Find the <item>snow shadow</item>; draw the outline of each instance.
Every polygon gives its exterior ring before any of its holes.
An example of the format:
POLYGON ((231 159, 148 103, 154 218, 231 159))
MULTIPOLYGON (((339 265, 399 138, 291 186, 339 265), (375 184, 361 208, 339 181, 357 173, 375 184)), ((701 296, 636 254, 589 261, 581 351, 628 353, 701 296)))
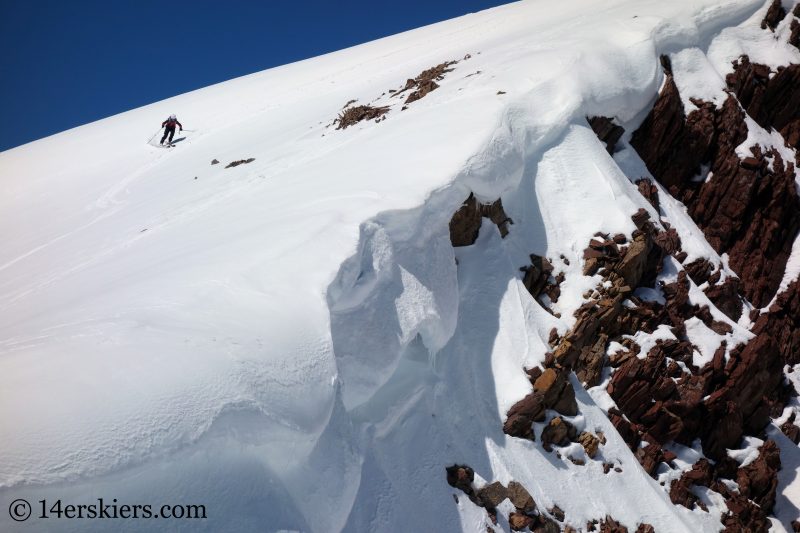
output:
POLYGON ((784 435, 780 429, 771 424, 767 431, 769 437, 777 443, 780 450, 781 467, 778 473, 778 489, 776 495, 774 514, 788 530, 792 529, 791 522, 800 516, 800 509, 792 502, 800 486, 800 448, 784 435))
POLYGON ((26 485, 0 490, 0 496, 7 502, 21 497, 32 503, 42 500, 54 503, 60 500, 65 504, 97 504, 99 497, 106 503, 149 505, 155 514, 163 505, 188 504, 205 507, 206 519, 153 519, 141 518, 60 519, 51 514, 47 520, 36 515, 24 522, 12 522, 6 513, 0 514, 0 531, 11 533, 29 531, 77 532, 200 532, 277 530, 311 531, 303 515, 277 473, 268 466, 263 457, 271 452, 260 444, 275 437, 275 423, 257 409, 242 408, 229 410, 217 417, 209 430, 198 440, 170 453, 146 460, 142 464, 100 476, 66 480, 62 483, 43 485, 26 485))
MULTIPOLYGON (((344 263, 328 292, 332 339, 342 386, 342 395, 352 433, 348 444, 361 450, 360 481, 344 530, 392 530, 399 522, 407 529, 425 530, 432 522, 460 523, 459 505, 473 505, 459 493, 461 504, 454 505, 453 494, 459 492, 446 483, 445 467, 457 463, 470 465, 478 475, 491 480, 498 476, 492 450, 506 448, 510 439, 502 431, 506 406, 500 407, 499 397, 521 398, 518 381, 513 391, 497 390, 497 383, 505 383, 505 372, 512 371, 523 382, 522 361, 543 359, 545 348, 529 341, 542 333, 526 322, 528 307, 537 305, 522 285, 520 268, 529 264, 528 253, 545 253, 548 241, 534 186, 539 158, 526 159, 516 189, 502 197, 507 213, 515 222, 505 240, 489 219, 484 219, 475 245, 453 249, 447 223, 471 191, 457 184, 433 194, 420 209, 384 213, 362 225, 358 252, 344 263)), ((555 469, 567 468, 554 454, 544 453, 544 457, 555 469)), ((515 439, 514 446, 530 446, 532 453, 540 445, 515 439)), ((340 432, 330 424, 326 432, 340 432)))

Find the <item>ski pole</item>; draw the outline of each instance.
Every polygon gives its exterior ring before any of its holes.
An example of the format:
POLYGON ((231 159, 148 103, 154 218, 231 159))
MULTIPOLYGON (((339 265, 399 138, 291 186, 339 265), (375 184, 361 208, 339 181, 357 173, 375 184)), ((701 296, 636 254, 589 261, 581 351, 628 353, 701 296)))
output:
POLYGON ((146 143, 146 144, 150 144, 153 139, 157 136, 163 128, 159 128, 151 137, 146 143))

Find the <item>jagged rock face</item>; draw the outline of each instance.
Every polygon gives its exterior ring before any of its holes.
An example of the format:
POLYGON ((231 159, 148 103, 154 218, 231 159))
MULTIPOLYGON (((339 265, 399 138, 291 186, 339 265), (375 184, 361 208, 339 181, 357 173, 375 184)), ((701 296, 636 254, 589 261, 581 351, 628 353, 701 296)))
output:
MULTIPOLYGON (((739 446, 744 435, 761 436, 771 417, 778 417, 793 390, 783 380, 783 365, 800 363, 800 281, 796 281, 776 297, 793 244, 800 230, 800 201, 794 176, 798 160, 786 162, 773 147, 750 146, 748 158, 736 152, 749 136, 745 112, 763 128, 778 130, 796 149, 800 144, 800 66, 793 65, 773 71, 742 56, 727 79, 729 95, 720 106, 692 99, 697 109, 687 116, 667 58, 661 60, 668 77, 652 111, 630 141, 659 183, 684 204, 715 250, 729 255, 729 264, 739 277, 726 274, 724 268, 702 259, 688 264, 677 231, 662 220, 663 231, 643 208, 631 216, 637 228, 630 236, 597 233, 584 251, 584 275, 601 275, 604 283, 583 296, 587 300, 575 313, 576 323, 563 337, 551 332, 552 353, 546 354, 545 369, 527 370, 534 391, 510 408, 503 430, 510 436, 534 439, 532 423, 547 421, 546 410, 557 405, 559 413, 573 415, 574 393, 566 378, 571 370, 587 388, 598 384, 604 368, 613 367, 607 391, 617 405, 607 415, 647 473, 656 478, 660 465, 677 457, 664 446, 674 441, 690 446, 699 438, 706 456, 671 484, 670 499, 678 505, 705 507, 692 488, 702 485, 724 496, 729 511, 721 518, 726 531, 765 530, 775 499, 780 458, 775 442, 766 441, 757 460, 742 468, 726 452, 739 446), (687 319, 699 319, 719 336, 733 332, 729 323, 716 321, 708 307, 692 304, 689 297, 690 279, 702 289, 717 308, 735 321, 742 315, 743 295, 756 307, 770 306, 767 312, 751 312, 753 339, 743 345, 730 347, 722 340, 710 362, 701 367, 694 365, 694 347, 687 336, 687 319), (671 256, 684 265, 675 282, 661 286, 666 303, 646 302, 634 295, 637 288, 654 286, 665 257, 671 256), (667 326, 678 340, 659 341, 646 353, 629 337, 638 332, 651 333, 659 326, 667 326), (711 179, 697 179, 705 167, 714 175, 711 179), (624 347, 606 355, 612 340, 624 347)), ((600 439, 588 433, 580 433, 560 416, 550 419, 540 437, 545 450, 579 441, 589 457, 594 457, 600 439)), ((531 256, 532 266, 524 267, 525 285, 534 298, 546 290, 553 266, 543 258, 531 256)), ((587 119, 611 154, 623 131, 606 117, 587 119)), ((659 188, 647 178, 636 181, 640 193, 660 212, 659 188)), ((764 27, 774 29, 784 16, 780 1, 775 0, 765 18, 764 27)), ((624 531, 609 517, 586 525, 588 530, 624 531)), ((792 440, 800 439, 800 429, 791 417, 781 428, 792 440)))
POLYGON ((780 453, 776 443, 771 440, 767 440, 760 449, 758 459, 738 470, 736 479, 741 495, 746 497, 760 506, 765 513, 770 513, 774 507, 778 482, 776 475, 781 466, 780 453))
POLYGON ((657 187, 648 179, 640 179, 635 182, 639 191, 657 211, 660 209, 660 205, 657 187))
POLYGON ((795 444, 800 443, 800 428, 795 423, 796 417, 795 413, 792 413, 787 421, 781 425, 781 431, 795 444))
MULTIPOLYGON (((758 307, 766 305, 774 295, 781 281, 794 239, 800 230, 800 201, 794 179, 795 162, 783 161, 775 149, 767 152, 756 146, 752 157, 741 161, 734 150, 747 139, 747 126, 736 98, 730 95, 719 110, 713 104, 695 101, 699 108, 686 117, 677 87, 670 75, 649 117, 634 134, 631 142, 656 178, 677 198, 683 202, 711 245, 720 253, 729 253, 731 266, 741 277, 746 297, 758 307), (703 164, 709 165, 714 178, 703 182, 693 181, 703 164), (770 171, 767 156, 774 160, 770 171)), ((742 105, 758 113, 762 126, 794 131, 798 126, 797 110, 800 106, 800 70, 788 66, 765 83, 770 69, 764 73, 743 58, 735 76, 727 81, 746 98, 742 105), (796 105, 790 112, 784 104, 796 105)))
MULTIPOLYGON (((692 368, 692 345, 687 340, 658 342, 642 359, 631 356, 617 362, 618 367, 609 384, 608 391, 628 420, 622 428, 619 416, 615 424, 626 441, 637 446, 640 439, 644 439, 653 444, 663 445, 673 440, 690 445, 695 438, 700 438, 707 455, 714 459, 724 458, 727 448, 735 448, 744 432, 757 433, 768 423, 772 398, 779 395, 782 379, 783 355, 769 330, 755 329, 756 337, 741 350, 734 350, 725 365, 725 344, 720 346, 712 361, 702 369, 692 368), (667 361, 681 361, 692 373, 677 371, 667 361)), ((606 328, 618 335, 642 329, 651 331, 657 323, 670 324, 680 337, 684 320, 696 316, 707 322, 712 329, 723 331, 729 326, 714 322, 707 309, 689 305, 687 272, 681 271, 676 282, 662 288, 668 304, 654 312, 650 323, 631 320, 627 314, 610 306, 599 314, 590 307, 580 315, 574 331, 591 331, 591 327, 581 325, 588 322, 599 328, 603 316, 616 315, 606 324, 619 324, 614 328, 606 328)), ((594 340, 602 339, 604 347, 608 339, 603 335, 582 338, 570 333, 555 352, 565 364, 577 364, 581 373, 581 359, 569 359, 565 354, 574 353, 594 340), (570 342, 565 351, 565 342, 570 342)), ((619 279, 626 271, 629 249, 621 261, 606 263, 608 279, 619 279)), ((651 473, 661 459, 656 449, 646 450, 640 460, 651 473)), ((650 233, 643 233, 646 241, 658 247, 650 233)), ((640 220, 638 225, 652 232, 652 225, 640 220)), ((764 315, 764 328, 773 323, 764 315)), ((645 246, 637 254, 644 255, 645 246)))
MULTIPOLYGON (((759 435, 771 416, 778 416, 792 391, 783 381, 782 365, 800 362, 800 281, 795 281, 775 299, 793 243, 800 231, 800 204, 794 174, 800 158, 787 162, 773 147, 749 146, 750 157, 740 157, 735 151, 748 137, 745 111, 761 128, 778 130, 791 147, 800 148, 800 65, 790 65, 773 71, 742 56, 726 79, 730 95, 719 108, 707 102, 691 99, 697 109, 686 116, 678 90, 672 78, 668 59, 661 58, 668 78, 651 112, 631 141, 655 178, 674 196, 683 202, 711 245, 720 253, 729 254, 729 263, 740 279, 729 277, 719 284, 720 273, 705 259, 683 265, 695 284, 709 283, 705 292, 720 310, 737 320, 743 307, 738 293, 743 293, 756 307, 770 306, 767 313, 752 313, 754 340, 731 351, 726 363, 724 343, 704 369, 690 368, 691 375, 669 366, 667 360, 681 361, 680 352, 672 345, 669 357, 664 358, 664 342, 651 350, 642 361, 623 353, 607 389, 621 410, 608 413, 610 419, 649 473, 659 460, 660 444, 674 440, 682 443, 698 435, 707 456, 718 461, 713 467, 704 459, 671 484, 670 499, 689 508, 702 504, 691 489, 695 484, 708 487, 724 496, 729 511, 721 518, 726 531, 767 530, 768 516, 774 504, 780 455, 774 442, 766 441, 757 460, 742 468, 731 468, 726 449, 736 447, 744 434, 759 435), (732 492, 719 478, 735 479, 740 490, 732 492), (713 179, 696 179, 703 165, 709 167, 713 179), (639 449, 640 438, 652 444, 639 449)), ((679 319, 699 310, 689 310, 685 296, 686 288, 679 275, 679 282, 663 289, 674 334, 681 338, 679 319)), ((761 27, 774 30, 786 14, 779 0, 772 2, 761 27)), ((658 210, 657 189, 645 179, 636 183, 642 195, 658 210)), ((800 438, 800 430, 792 418, 781 428, 791 439, 800 438)), ((791 20, 791 43, 800 47, 800 21, 791 20)))
POLYGON ((704 485, 721 494, 726 500, 728 511, 721 519, 727 533, 746 531, 767 531, 769 527, 768 515, 773 509, 777 487, 777 473, 781 466, 779 449, 774 441, 768 440, 760 447, 758 458, 746 466, 737 468, 730 459, 726 465, 721 463, 707 469, 710 473, 716 469, 717 477, 734 478, 738 487, 738 492, 732 490, 726 485, 710 476, 692 477, 695 468, 683 476, 677 483, 673 483, 673 489, 678 491, 677 498, 681 497, 684 486, 689 487, 693 484, 704 485), (730 472, 724 470, 735 470, 730 472))
POLYGON ((679 479, 672 482, 670 488, 670 498, 673 503, 677 505, 682 505, 692 510, 697 505, 703 505, 695 494, 691 490, 691 486, 696 485, 710 487, 713 481, 713 466, 705 459, 701 459, 691 467, 692 469, 684 473, 679 479))
POLYGON ((606 144, 606 148, 609 154, 614 154, 614 149, 624 132, 624 130, 621 126, 614 124, 611 118, 599 116, 595 116, 587 119, 591 127, 600 140, 606 144))
POLYGON ((728 276, 725 281, 719 284, 711 284, 705 291, 705 293, 715 306, 733 320, 738 321, 742 313, 743 307, 742 300, 740 296, 741 288, 740 279, 728 276))
MULTIPOLYGON (((534 421, 541 422, 545 420, 545 409, 552 409, 567 416, 574 416, 579 413, 574 390, 568 378, 569 371, 562 368, 548 368, 543 372, 537 368, 528 373, 534 390, 524 398, 512 406, 508 414, 502 430, 508 435, 531 440, 535 440, 532 425, 534 421)), ((554 439, 548 442, 556 442, 554 439)))
POLYGON ((800 89, 800 65, 795 64, 780 68, 773 74, 767 66, 751 63, 748 56, 744 56, 734 63, 734 71, 726 77, 726 82, 750 117, 765 129, 772 127, 779 131, 791 147, 800 148, 800 89))
POLYGON ((761 29, 766 29, 768 28, 774 32, 775 29, 780 21, 785 17, 786 13, 782 6, 781 0, 773 0, 761 24, 761 29))
MULTIPOLYGON (((576 325, 558 342, 550 362, 558 368, 573 368, 579 377, 594 376, 607 364, 615 368, 607 390, 620 409, 609 411, 609 418, 636 456, 645 471, 654 478, 661 462, 668 463, 676 456, 662 447, 672 441, 690 445, 699 438, 706 456, 718 462, 715 470, 705 460, 672 484, 671 499, 688 507, 703 506, 690 489, 694 485, 714 486, 718 477, 737 478, 736 468, 730 468, 726 450, 738 446, 744 434, 757 435, 785 402, 782 380, 782 365, 796 338, 795 318, 798 304, 795 290, 782 293, 769 312, 759 317, 754 328, 755 338, 745 345, 731 350, 726 363, 727 345, 723 340, 710 362, 700 369, 693 364, 693 346, 685 337, 685 320, 698 317, 711 329, 722 335, 731 331, 729 324, 715 321, 708 308, 692 304, 689 299, 690 275, 700 282, 718 282, 720 275, 708 261, 698 261, 678 273, 676 281, 662 287, 666 305, 642 301, 632 294, 632 287, 645 286, 653 280, 665 255, 679 255, 679 245, 671 244, 670 232, 657 229, 642 209, 632 217, 637 227, 627 247, 611 247, 608 241, 591 241, 585 255, 595 271, 601 269, 605 284, 598 287, 591 299, 576 312, 576 325), (640 349, 628 341, 627 350, 606 359, 605 352, 610 341, 626 342, 622 337, 639 331, 652 332, 660 324, 669 325, 679 340, 660 341, 642 358, 635 356, 640 349), (620 304, 626 298, 635 306, 620 304)), ((730 502, 731 515, 726 523, 758 525, 765 519, 765 510, 736 494, 730 502)), ((745 473, 757 481, 755 495, 770 498, 764 475, 775 477, 772 467, 745 473)), ((542 441, 555 442, 555 437, 567 442, 566 427, 560 432, 548 427, 542 441)), ((535 377, 543 382, 552 380, 537 372, 535 377)))
POLYGON ((548 280, 554 269, 553 265, 545 258, 531 253, 530 257, 531 261, 531 265, 520 269, 524 274, 523 283, 531 295, 535 298, 541 293, 548 283, 548 280))
POLYGON ((497 226, 503 238, 509 233, 508 225, 514 223, 505 213, 500 199, 488 204, 479 203, 474 194, 470 194, 453 216, 449 224, 450 238, 453 247, 468 246, 474 244, 479 234, 482 218, 488 218, 497 226))
MULTIPOLYGON (((448 484, 462 491, 476 505, 485 509, 489 518, 494 525, 498 525, 498 508, 507 498, 515 508, 506 517, 512 531, 522 531, 529 530, 535 533, 552 533, 566 532, 578 533, 569 525, 564 523, 567 517, 563 510, 557 505, 548 508, 546 513, 538 509, 537 505, 527 489, 518 481, 510 481, 507 487, 498 481, 491 482, 476 490, 473 485, 474 471, 467 465, 454 465, 446 468, 448 484)), ((607 514, 602 520, 594 519, 587 523, 587 530, 611 533, 627 533, 628 529, 607 514)), ((654 533, 653 527, 645 523, 639 523, 636 533, 654 533)), ((487 531, 494 531, 492 527, 487 527, 487 531)), ((454 494, 457 503, 459 498, 454 494)))
POLYGON ((781 355, 786 363, 790 365, 800 363, 800 280, 795 280, 778 296, 773 304, 769 309, 769 313, 760 315, 753 327, 755 333, 766 336, 774 340, 781 355))

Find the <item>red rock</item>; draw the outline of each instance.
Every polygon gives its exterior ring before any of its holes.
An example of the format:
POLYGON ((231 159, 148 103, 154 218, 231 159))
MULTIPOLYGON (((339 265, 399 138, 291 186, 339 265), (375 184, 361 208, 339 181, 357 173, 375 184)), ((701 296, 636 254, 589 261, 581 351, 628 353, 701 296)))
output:
POLYGON ((691 481, 686 478, 684 474, 681 478, 671 481, 669 494, 671 502, 676 505, 681 505, 691 510, 694 508, 698 500, 691 490, 691 481))
POLYGON ((611 119, 607 117, 595 116, 588 119, 590 126, 601 141, 606 144, 606 148, 609 154, 613 154, 614 148, 624 132, 624 129, 620 126, 613 123, 611 119))
POLYGON ((470 194, 451 219, 449 226, 451 244, 455 247, 472 245, 477 239, 483 217, 488 218, 493 221, 504 238, 508 233, 508 225, 514 222, 504 213, 501 199, 489 204, 479 204, 474 194, 470 194))
POLYGON ((714 269, 714 265, 706 259, 702 258, 696 260, 689 264, 683 266, 689 276, 696 285, 700 285, 708 281, 710 276, 714 269))
POLYGON ((800 443, 800 428, 794 423, 795 419, 795 413, 792 413, 789 419, 781 425, 781 431, 795 444, 800 443))
POLYGON ((535 298, 539 295, 546 286, 549 278, 554 268, 550 262, 545 258, 534 254, 530 254, 531 266, 522 267, 520 270, 524 272, 523 283, 531 295, 535 298))
POLYGON ((648 179, 643 178, 636 181, 636 184, 639 191, 657 211, 660 210, 660 206, 657 187, 648 179))
POLYGON ((599 384, 605 360, 605 354, 608 341, 608 336, 602 333, 597 336, 595 341, 592 345, 584 347, 580 352, 576 366, 577 369, 576 374, 580 382, 585 384, 586 387, 591 387, 599 384))
POLYGON ((791 146, 798 148, 800 141, 797 128, 800 117, 800 92, 797 87, 800 80, 800 65, 793 64, 779 70, 771 77, 769 67, 751 63, 746 55, 734 63, 734 71, 726 77, 726 81, 750 116, 762 127, 773 127, 781 133, 791 146))
POLYGON ((725 322, 718 321, 714 320, 711 324, 710 328, 715 332, 720 335, 724 335, 733 331, 733 329, 731 325, 725 322))
POLYGON ((751 170, 759 170, 762 166, 762 160, 755 157, 747 157, 739 161, 739 163, 743 168, 751 170))
POLYGON ((476 492, 476 497, 483 507, 490 509, 496 508, 501 502, 505 500, 508 494, 506 487, 498 481, 496 481, 483 487, 476 492))
POLYGON ((513 512, 509 516, 508 520, 510 526, 513 531, 521 531, 533 525, 536 520, 532 517, 521 513, 513 512))
POLYGON ((507 419, 503 427, 503 431, 507 434, 511 436, 533 440, 535 439, 532 429, 532 423, 535 421, 543 421, 545 414, 544 396, 540 393, 531 393, 515 404, 512 407, 507 414, 507 419))
POLYGON ((765 16, 761 23, 761 29, 769 29, 774 32, 779 22, 786 16, 786 12, 782 6, 781 0, 773 0, 765 15, 765 16))
POLYGON ((508 498, 518 511, 521 511, 527 513, 533 513, 536 509, 536 505, 533 499, 527 490, 520 483, 513 481, 508 484, 508 498))
POLYGON ((607 515, 604 519, 600 521, 599 528, 600 533, 628 533, 628 529, 612 518, 607 515))
POLYGON ((759 315, 752 329, 754 333, 765 335, 774 339, 777 349, 785 364, 792 365, 800 363, 800 280, 796 280, 789 285, 787 289, 780 294, 767 313, 759 315))
POLYGON ((658 466, 664 459, 661 447, 657 444, 650 444, 643 448, 638 448, 635 454, 643 468, 651 477, 656 478, 656 473, 658 466))
POLYGON ((576 436, 576 431, 573 425, 559 417, 552 419, 548 425, 542 431, 541 439, 543 448, 548 452, 552 451, 552 445, 564 446, 575 440, 576 436))
POLYGON ((634 448, 637 447, 640 440, 635 427, 631 422, 626 419, 620 411, 614 408, 611 408, 608 413, 609 420, 611 421, 617 431, 630 448, 634 448))
POLYGON ((774 506, 778 482, 777 473, 781 466, 780 453, 776 443, 768 439, 760 448, 758 458, 746 466, 739 469, 736 480, 739 487, 740 494, 759 505, 764 512, 770 513, 774 506))
POLYGON ((692 466, 692 469, 684 473, 683 476, 687 478, 692 484, 710 487, 713 479, 713 468, 708 460, 703 458, 692 466))
MULTIPOLYGON (((729 254, 731 266, 740 276, 745 294, 756 306, 763 306, 772 298, 781 280, 794 238, 800 228, 800 207, 793 176, 793 164, 774 161, 772 173, 764 170, 764 154, 756 154, 741 167, 736 149, 748 136, 739 102, 731 95, 720 108, 705 103, 686 117, 675 82, 669 77, 651 113, 634 134, 631 142, 652 173, 669 191, 686 205, 692 217, 718 252, 729 254), (709 164, 715 178, 699 185, 692 181, 701 164, 709 164)), ((743 57, 728 80, 728 84, 751 116, 765 128, 774 127, 787 135, 796 130, 798 146, 800 141, 800 65, 787 67, 770 79, 769 69, 759 68, 743 57)))
POLYGON ((548 512, 558 521, 563 522, 565 518, 565 515, 563 511, 556 505, 549 509, 548 508, 548 512))
POLYGON ((673 228, 668 229, 670 230, 659 232, 655 238, 655 243, 663 249, 668 254, 674 254, 681 250, 681 241, 676 230, 673 228))
POLYGON ((728 489, 727 486, 719 482, 715 482, 711 489, 720 494, 725 498, 728 511, 722 515, 721 520, 725 533, 739 533, 747 531, 768 531, 770 528, 770 523, 765 512, 757 505, 748 500, 747 498, 728 489))
POLYGON ((737 278, 729 277, 721 284, 712 285, 705 290, 705 293, 716 307, 734 321, 738 321, 741 315, 743 307, 742 300, 739 294, 740 288, 740 283, 737 278))
POLYGON ((579 412, 574 389, 571 383, 567 382, 559 397, 556 402, 552 405, 552 409, 565 416, 576 416, 579 412))
POLYGON ((472 487, 472 483, 474 480, 474 470, 468 466, 457 464, 446 468, 447 481, 450 486, 457 488, 468 495, 472 495, 474 491, 472 487))

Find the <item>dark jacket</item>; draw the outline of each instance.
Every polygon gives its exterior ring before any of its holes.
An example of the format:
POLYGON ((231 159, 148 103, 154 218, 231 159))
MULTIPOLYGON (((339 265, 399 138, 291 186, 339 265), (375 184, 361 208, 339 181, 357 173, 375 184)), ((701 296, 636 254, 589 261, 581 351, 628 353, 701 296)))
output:
POLYGON ((180 127, 181 131, 182 130, 182 126, 180 122, 175 119, 169 119, 169 118, 162 123, 162 127, 165 127, 169 129, 174 129, 176 125, 180 127))

